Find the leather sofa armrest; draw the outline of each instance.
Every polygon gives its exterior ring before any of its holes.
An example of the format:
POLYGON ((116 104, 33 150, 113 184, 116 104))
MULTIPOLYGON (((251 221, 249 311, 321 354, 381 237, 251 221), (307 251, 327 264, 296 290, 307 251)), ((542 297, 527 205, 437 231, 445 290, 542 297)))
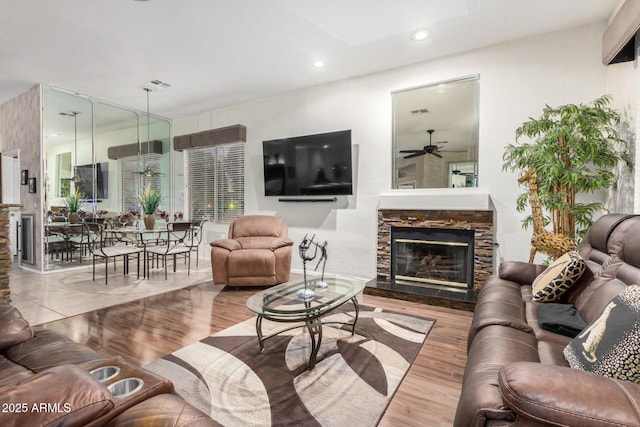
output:
POLYGON ((293 241, 291 239, 285 238, 278 238, 280 239, 275 239, 271 245, 270 249, 273 251, 282 247, 291 246, 293 245, 293 241))
POLYGON ((499 266, 499 277, 502 279, 512 281, 521 285, 531 285, 538 275, 542 273, 547 268, 543 265, 527 263, 518 261, 503 261, 499 266))
POLYGON ((34 336, 34 334, 28 322, 24 319, 19 311, 13 306, 9 304, 2 304, 0 307, 0 351, 4 350, 28 340, 34 336))
POLYGON ((61 365, 40 372, 18 383, 0 388, 0 401, 2 405, 0 412, 0 425, 4 426, 19 425, 31 426, 44 425, 84 426, 90 421, 109 412, 114 406, 111 393, 90 374, 85 370, 75 365, 61 365))
POLYGON ((221 425, 197 409, 186 402, 179 396, 171 394, 161 394, 146 400, 130 408, 109 422, 106 427, 130 427, 136 425, 148 427, 163 427, 167 426, 178 427, 184 426, 193 427, 212 427, 221 425))
POLYGON ((235 240, 226 238, 228 239, 220 239, 210 242, 210 246, 214 247, 218 247, 229 250, 230 251, 239 250, 242 248, 239 242, 235 240))
POLYGON ((520 419, 520 424, 533 423, 540 424, 594 426, 611 425, 640 425, 640 414, 637 408, 640 404, 640 385, 625 381, 615 380, 588 372, 578 370, 567 367, 528 362, 516 362, 504 366, 499 373, 498 383, 504 402, 520 419))

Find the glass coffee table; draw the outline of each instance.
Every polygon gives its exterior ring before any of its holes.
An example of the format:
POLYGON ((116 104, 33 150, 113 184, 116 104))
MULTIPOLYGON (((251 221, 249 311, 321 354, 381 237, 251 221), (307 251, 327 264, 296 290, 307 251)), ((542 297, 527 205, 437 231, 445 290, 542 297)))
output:
POLYGON ((304 280, 282 283, 253 295, 248 299, 246 304, 249 309, 257 314, 256 329, 261 353, 265 350, 264 341, 282 333, 293 329, 306 326, 310 333, 311 347, 308 369, 314 369, 318 352, 322 339, 322 318, 349 300, 353 303, 355 310, 355 317, 352 323, 330 322, 326 323, 339 323, 351 326, 351 333, 354 334, 359 312, 359 307, 356 297, 365 288, 364 280, 343 276, 325 276, 323 282, 320 277, 307 279, 307 289, 313 290, 313 297, 305 297, 300 294, 305 290, 304 280), (303 324, 296 325, 265 336, 262 331, 262 319, 284 323, 303 322, 303 324))

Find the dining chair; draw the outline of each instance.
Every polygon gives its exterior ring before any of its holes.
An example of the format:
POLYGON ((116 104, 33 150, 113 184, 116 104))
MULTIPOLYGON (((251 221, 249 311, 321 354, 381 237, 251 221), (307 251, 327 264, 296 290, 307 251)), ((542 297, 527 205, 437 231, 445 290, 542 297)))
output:
POLYGON ((92 243, 91 232, 86 222, 81 224, 75 224, 65 228, 68 232, 68 240, 72 254, 77 248, 79 251, 79 262, 82 263, 82 258, 90 252, 90 247, 92 243))
POLYGON ((50 254, 52 261, 54 258, 54 254, 56 259, 61 258, 62 261, 64 261, 64 256, 66 252, 66 245, 67 243, 61 232, 56 231, 47 225, 45 227, 45 236, 44 240, 45 246, 45 253, 50 254))
POLYGON ((199 253, 199 248, 201 244, 203 237, 204 232, 203 228, 204 224, 208 220, 204 219, 198 221, 191 221, 191 227, 189 235, 189 239, 188 243, 190 247, 192 252, 195 251, 196 253, 196 267, 198 267, 199 253))
MULTIPOLYGON (((169 222, 161 240, 163 243, 156 246, 146 247, 147 257, 147 264, 152 262, 154 257, 162 258, 164 266, 165 280, 167 279, 167 258, 173 257, 173 273, 176 269, 177 255, 184 256, 188 266, 188 276, 190 273, 190 257, 191 251, 190 240, 191 222, 169 222)), ((147 271, 149 271, 149 266, 147 265, 147 271)))
POLYGON ((95 282, 95 273, 96 259, 103 259, 105 266, 105 285, 108 284, 108 272, 109 268, 108 263, 109 259, 114 259, 114 271, 115 269, 115 261, 118 257, 122 257, 123 261, 123 274, 128 276, 129 270, 129 261, 131 257, 135 256, 137 263, 137 278, 139 278, 140 256, 144 250, 143 248, 132 244, 128 241, 119 241, 117 230, 110 230, 110 241, 106 241, 102 225, 97 223, 86 223, 88 229, 91 242, 89 245, 92 255, 93 265, 93 279, 95 282))

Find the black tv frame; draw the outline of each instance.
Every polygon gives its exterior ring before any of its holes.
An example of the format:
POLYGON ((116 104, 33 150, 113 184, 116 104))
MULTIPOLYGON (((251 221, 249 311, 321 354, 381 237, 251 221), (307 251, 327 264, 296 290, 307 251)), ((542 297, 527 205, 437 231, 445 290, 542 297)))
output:
MULTIPOLYGON (((352 130, 337 131, 268 140, 263 141, 263 165, 264 193, 265 197, 278 197, 281 202, 337 202, 337 196, 344 196, 353 195, 353 161, 352 130), (340 162, 328 163, 326 155, 322 160, 315 184, 302 188, 298 185, 291 187, 287 187, 286 179, 300 180, 299 171, 304 170, 308 179, 311 175, 308 170, 302 167, 298 167, 291 160, 290 152, 296 145, 305 147, 305 144, 310 147, 306 150, 317 150, 319 146, 330 144, 344 145, 348 146, 348 153, 340 162), (348 181, 335 181, 336 177, 340 175, 335 172, 336 168, 344 168, 348 174, 348 181), (283 146, 281 153, 274 152, 272 148, 267 151, 267 145, 275 146, 279 144, 283 146), (273 192, 278 183, 277 175, 281 175, 281 187, 273 192), (326 176, 325 170, 331 170, 330 177, 326 176), (291 188, 295 188, 299 191, 287 193, 291 188), (275 160, 270 156, 275 156, 278 163, 269 163, 275 160), (322 177, 324 182, 317 182, 322 177), (272 178, 268 178, 270 173, 272 178)), ((346 152, 346 147, 342 145, 342 155, 346 152)))

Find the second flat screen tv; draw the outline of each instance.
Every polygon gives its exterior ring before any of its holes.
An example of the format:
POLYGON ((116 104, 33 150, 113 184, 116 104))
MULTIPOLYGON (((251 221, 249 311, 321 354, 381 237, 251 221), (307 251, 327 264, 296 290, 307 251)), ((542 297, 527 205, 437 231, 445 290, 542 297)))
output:
POLYGON ((108 163, 106 162, 96 164, 96 194, 93 196, 93 164, 75 166, 75 176, 79 177, 80 181, 76 183, 76 186, 84 196, 83 198, 92 200, 99 199, 104 199, 108 197, 108 163))
POLYGON ((263 157, 265 196, 324 196, 353 195, 352 167, 351 130, 340 131, 272 140, 263 141, 263 157))

